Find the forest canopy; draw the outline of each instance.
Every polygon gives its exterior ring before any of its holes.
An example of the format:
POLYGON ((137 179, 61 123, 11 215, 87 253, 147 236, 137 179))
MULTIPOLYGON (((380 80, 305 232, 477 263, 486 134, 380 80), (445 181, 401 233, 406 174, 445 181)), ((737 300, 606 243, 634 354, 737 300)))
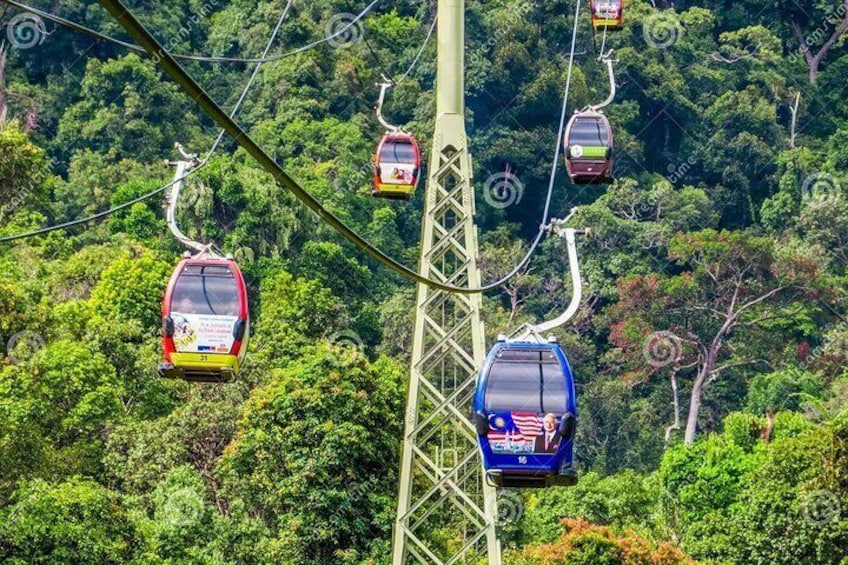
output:
MULTIPOLYGON (((599 49, 613 49, 617 97, 604 111, 615 133, 614 185, 573 185, 555 148, 569 61, 574 3, 559 1, 466 0, 466 126, 472 155, 482 277, 496 281, 519 262, 539 228, 553 162, 558 166, 551 213, 589 231, 579 244, 584 300, 573 322, 554 331, 576 374, 579 413, 575 451, 581 478, 576 487, 503 492, 498 532, 508 565, 658 564, 845 564, 848 553, 848 300, 843 289, 848 276, 848 2, 626 2, 623 30, 595 34, 583 5, 567 113, 604 100, 610 89, 599 49)), ((174 143, 204 157, 216 141, 218 126, 148 56, 0 2, 0 301, 0 563, 255 563, 379 565, 390 561, 415 313, 415 286, 357 249, 286 191, 228 136, 183 189, 176 215, 185 234, 235 256, 245 276, 252 317, 247 361, 238 380, 221 386, 160 379, 162 293, 185 248, 170 235, 163 210, 165 194, 136 200, 173 180, 174 143), (96 221, 13 240, 5 238, 115 208, 122 209, 96 221)), ((172 53, 235 58, 258 58, 286 8, 272 55, 313 47, 263 64, 238 113, 237 121, 308 193, 380 249, 414 269, 418 261, 425 189, 407 203, 373 198, 371 159, 384 129, 374 113, 382 74, 405 78, 391 90, 384 112, 420 141, 426 168, 433 137, 437 40, 425 41, 436 13, 436 1, 381 2, 338 37, 327 40, 366 6, 345 1, 129 0, 125 3, 172 53)), ((563 311, 572 293, 565 240, 549 237, 524 269, 482 299, 487 344, 523 323, 539 323, 563 311)), ((225 110, 233 111, 255 64, 188 60, 181 63, 225 110)), ((31 0, 34 7, 128 42, 128 34, 97 2, 31 0)), ((449 524, 429 534, 445 548, 462 547, 461 529, 449 524)))

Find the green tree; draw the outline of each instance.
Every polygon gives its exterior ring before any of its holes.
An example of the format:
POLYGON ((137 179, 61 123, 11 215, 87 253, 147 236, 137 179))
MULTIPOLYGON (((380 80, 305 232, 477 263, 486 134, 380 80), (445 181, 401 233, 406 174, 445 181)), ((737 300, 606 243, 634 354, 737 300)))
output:
POLYGON ((504 559, 509 563, 519 565, 696 565, 695 561, 686 557, 680 549, 668 543, 656 543, 638 536, 631 530, 620 532, 608 527, 594 525, 586 521, 567 519, 563 521, 565 532, 557 543, 528 547, 522 551, 508 552, 504 559))
POLYGON ((144 328, 151 329, 159 326, 161 317, 161 301, 172 268, 166 263, 158 259, 149 251, 139 250, 136 254, 125 252, 118 256, 103 272, 100 280, 91 293, 91 304, 95 311, 102 319, 99 323, 109 324, 112 319, 120 321, 135 321, 144 328))
POLYGON ((135 542, 135 533, 120 497, 92 480, 75 477, 54 485, 41 480, 23 481, 16 492, 12 504, 0 510, 0 560, 11 565, 22 565, 30 563, 48 563, 57 565, 87 563, 126 563, 132 560, 135 542))
POLYGON ((81 85, 80 100, 68 107, 61 120, 55 144, 66 157, 86 148, 108 156, 111 161, 130 158, 143 162, 160 161, 163 155, 168 155, 175 141, 180 141, 191 147, 198 136, 198 122, 192 106, 174 83, 163 81, 151 60, 142 60, 138 54, 130 54, 121 58, 102 62, 96 59, 89 60, 81 85))
POLYGON ((2 476, 0 484, 5 492, 12 488, 17 478, 32 476, 52 477, 56 475, 69 475, 74 472, 99 475, 104 430, 121 414, 121 387, 114 370, 103 355, 75 342, 57 340, 39 351, 27 364, 7 366, 0 371, 0 436, 2 476))
POLYGON ((37 207, 46 203, 48 174, 48 163, 43 150, 31 142, 18 123, 13 121, 0 124, 0 152, 3 156, 0 167, 0 219, 5 223, 10 216, 28 206, 37 207))
POLYGON ((355 550, 367 554, 369 540, 388 536, 391 530, 390 515, 394 506, 397 471, 394 458, 386 456, 397 452, 403 411, 401 401, 402 368, 383 358, 372 365, 354 350, 324 345, 305 351, 303 357, 283 370, 275 370, 269 383, 254 390, 247 402, 233 442, 226 449, 220 468, 224 489, 231 501, 240 500, 251 514, 259 516, 276 533, 276 560, 296 564, 321 564, 333 562, 338 552, 355 550))

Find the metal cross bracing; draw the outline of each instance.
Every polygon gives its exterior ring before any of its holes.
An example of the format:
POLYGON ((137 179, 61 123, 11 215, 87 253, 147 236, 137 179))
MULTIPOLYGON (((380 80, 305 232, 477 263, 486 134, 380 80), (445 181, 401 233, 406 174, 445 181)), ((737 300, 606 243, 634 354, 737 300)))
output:
MULTIPOLYGON (((419 285, 401 467, 401 480, 393 544, 393 565, 428 564, 501 565, 500 549, 496 534, 496 491, 485 483, 473 425, 469 419, 477 371, 485 356, 485 341, 480 313, 481 295, 463 295, 430 288, 423 284, 419 285)), ((426 189, 419 271, 422 276, 459 286, 480 287, 471 162, 464 120, 464 0, 438 0, 438 36, 437 117, 426 189)))

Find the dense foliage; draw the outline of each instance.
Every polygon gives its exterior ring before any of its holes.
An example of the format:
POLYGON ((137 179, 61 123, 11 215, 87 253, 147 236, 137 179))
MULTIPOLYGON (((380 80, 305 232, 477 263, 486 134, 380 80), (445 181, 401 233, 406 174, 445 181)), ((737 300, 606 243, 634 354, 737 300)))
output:
MULTIPOLYGON (((580 412, 577 449, 582 478, 576 488, 505 494, 504 555, 510 565, 596 564, 669 565, 696 563, 845 565, 848 545, 848 377, 845 373, 848 255, 848 108, 846 102, 848 3, 833 0, 810 2, 630 2, 624 31, 593 39, 583 6, 569 112, 607 97, 606 69, 593 57, 601 42, 615 49, 618 97, 606 110, 616 133, 616 184, 608 187, 574 187, 560 168, 552 207, 557 218, 580 206, 572 224, 592 229, 579 248, 588 297, 574 323, 557 331, 577 374, 580 412)), ((158 379, 160 303, 166 280, 182 250, 166 230, 160 197, 140 201, 99 222, 0 245, 0 504, 0 563, 201 563, 384 564, 389 558, 414 311, 414 287, 363 256, 276 184, 227 138, 208 166, 187 183, 178 211, 182 230, 235 254, 247 276, 253 316, 250 358, 240 381, 229 385, 192 385, 158 379)), ((175 141, 203 155, 218 134, 212 121, 145 56, 2 7, 0 16, 8 40, 0 52, 0 237, 78 218, 139 198, 169 180, 175 141)), ((240 122, 307 190, 381 249, 412 266, 417 261, 423 190, 409 204, 371 199, 369 157, 382 130, 372 112, 382 71, 400 76, 415 57, 434 14, 434 1, 383 2, 342 40, 264 65, 239 115, 240 122)), ((574 4, 560 1, 467 0, 467 125, 475 165, 481 267, 487 281, 500 277, 524 254, 542 212, 567 71, 574 4), (508 167, 519 181, 507 207, 485 180, 508 167)), ((260 54, 284 6, 279 2, 232 0, 145 2, 127 2, 172 51, 250 58, 260 54)), ((570 296, 564 243, 552 237, 543 244, 530 266, 483 300, 487 338, 562 310, 570 296)), ((435 103, 435 45, 432 40, 408 78, 392 91, 385 111, 429 146, 435 103)), ((273 52, 288 51, 325 37, 335 16, 362 9, 340 0, 294 1, 273 52)), ((233 108, 252 65, 186 62, 186 67, 223 106, 233 108)), ((99 5, 71 0, 36 5, 123 39, 127 36, 99 5)), ((448 547, 463 543, 448 529, 437 534, 448 547)))

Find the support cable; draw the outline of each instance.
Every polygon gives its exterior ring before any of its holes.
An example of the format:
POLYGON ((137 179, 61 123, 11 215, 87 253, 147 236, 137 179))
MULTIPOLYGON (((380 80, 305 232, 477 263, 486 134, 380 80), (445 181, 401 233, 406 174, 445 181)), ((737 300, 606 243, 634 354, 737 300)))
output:
POLYGON ((437 24, 438 19, 435 15, 430 26, 427 34, 421 46, 417 52, 411 63, 400 78, 396 79, 387 71, 378 55, 372 47, 363 33, 363 38, 370 52, 380 68, 382 72, 384 82, 388 82, 390 86, 398 86, 409 76, 416 66, 419 60, 429 43, 437 24))
POLYGON ((435 16, 423 43, 406 72, 395 82, 395 86, 399 85, 409 76, 416 66, 419 60, 429 43, 437 24, 438 18, 435 16))

